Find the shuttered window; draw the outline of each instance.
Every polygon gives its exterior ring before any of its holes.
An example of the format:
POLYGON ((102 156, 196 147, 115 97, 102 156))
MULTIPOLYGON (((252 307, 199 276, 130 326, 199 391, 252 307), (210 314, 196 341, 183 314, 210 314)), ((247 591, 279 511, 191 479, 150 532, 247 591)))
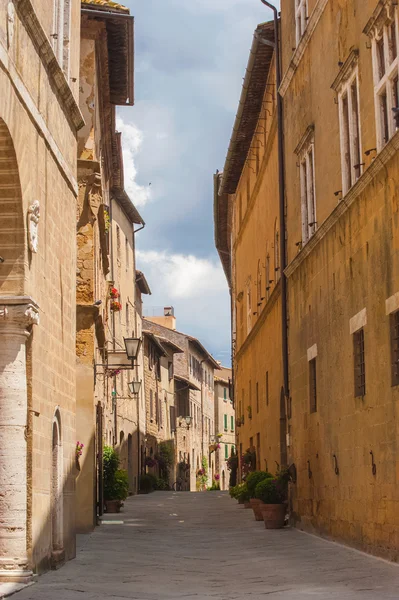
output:
POLYGON ((228 459, 229 457, 228 449, 228 445, 226 443, 225 448, 225 459, 228 459))
POLYGON ((174 433, 176 430, 176 407, 174 406, 170 406, 170 427, 171 433, 174 433))
POLYGON ((150 418, 152 421, 154 416, 153 403, 153 391, 151 388, 150 393, 150 418))
POLYGON ((392 379, 392 386, 399 385, 399 310, 390 315, 390 326, 391 348, 392 379))
POLYGON ((363 397, 366 392, 365 356, 364 330, 363 328, 358 331, 354 333, 353 337, 354 341, 354 369, 355 391, 355 397, 363 397))
POLYGON ((234 429, 234 416, 231 416, 231 430, 233 433, 234 429))
POLYGON ((227 431, 228 427, 228 417, 226 413, 224 416, 224 430, 227 431))

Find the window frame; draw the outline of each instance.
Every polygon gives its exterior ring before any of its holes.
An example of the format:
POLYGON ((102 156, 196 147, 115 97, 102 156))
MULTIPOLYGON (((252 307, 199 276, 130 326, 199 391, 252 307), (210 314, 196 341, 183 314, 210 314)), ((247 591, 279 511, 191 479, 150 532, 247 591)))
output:
POLYGON ((355 397, 359 398, 359 397, 363 398, 366 394, 366 372, 365 349, 365 344, 364 327, 362 327, 353 333, 354 364, 354 389, 355 397))
POLYGON ((393 115, 392 117, 393 100, 395 93, 394 85, 396 79, 396 101, 399 105, 399 30, 398 7, 392 7, 394 10, 392 18, 387 15, 385 21, 380 29, 373 32, 372 41, 372 56, 374 83, 374 96, 377 140, 377 150, 380 151, 394 135, 398 129, 393 115), (393 59, 390 47, 390 31, 394 24, 396 47, 396 55, 393 59), (379 51, 381 41, 383 52, 383 64, 380 63, 381 55, 379 51), (381 101, 384 96, 386 99, 386 110, 384 111, 381 101), (383 129, 387 129, 386 133, 383 129))
POLYGON ((360 98, 359 75, 358 65, 356 65, 344 82, 343 81, 338 91, 338 102, 340 133, 341 167, 342 177, 342 195, 345 195, 361 176, 363 172, 362 155, 362 138, 360 112, 360 98), (357 111, 355 111, 352 92, 354 86, 356 90, 357 111), (345 115, 345 107, 344 102, 347 98, 347 118, 345 115))
POLYGON ((303 36, 306 31, 308 19, 308 0, 295 0, 295 19, 296 41, 296 46, 298 46, 303 36))
POLYGON ((300 184, 302 235, 302 247, 313 237, 317 230, 317 209, 316 188, 315 165, 315 143, 314 126, 309 126, 301 141, 295 151, 298 157, 299 176, 300 184))
POLYGON ((390 334, 391 356, 391 386, 394 387, 399 385, 399 309, 389 314, 390 326, 390 334))

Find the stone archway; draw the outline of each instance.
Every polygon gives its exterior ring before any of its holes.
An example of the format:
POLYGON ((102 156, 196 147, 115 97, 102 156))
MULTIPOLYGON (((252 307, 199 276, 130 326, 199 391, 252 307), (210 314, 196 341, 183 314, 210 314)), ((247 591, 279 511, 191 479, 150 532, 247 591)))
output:
POLYGON ((25 226, 23 213, 22 194, 20 182, 18 165, 13 142, 7 126, 0 117, 0 210, 1 214, 0 225, 0 295, 22 295, 24 290, 25 256, 25 226))
POLYGON ((52 556, 53 567, 64 560, 63 537, 63 460, 62 443, 61 418, 59 409, 57 409, 52 424, 52 454, 51 477, 51 522, 52 556))
POLYGON ((10 581, 27 582, 32 578, 28 556, 28 544, 27 443, 27 422, 28 406, 26 356, 26 342, 31 333, 31 326, 39 322, 38 307, 32 299, 24 296, 26 243, 23 204, 18 165, 14 146, 9 130, 4 121, 0 118, 0 276, 0 462, 1 466, 0 473, 1 518, 0 523, 0 581, 10 581))

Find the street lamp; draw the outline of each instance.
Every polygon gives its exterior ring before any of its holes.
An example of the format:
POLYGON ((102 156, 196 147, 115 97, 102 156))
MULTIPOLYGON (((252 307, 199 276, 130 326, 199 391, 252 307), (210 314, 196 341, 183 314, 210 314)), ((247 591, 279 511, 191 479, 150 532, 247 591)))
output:
POLYGON ((140 393, 141 385, 142 384, 141 380, 137 380, 139 381, 133 381, 128 383, 129 389, 131 394, 136 395, 137 395, 140 393))
POLYGON ((139 338, 124 338, 125 345, 127 358, 130 360, 136 360, 138 355, 141 344, 141 339, 139 338))
POLYGON ((181 416, 179 419, 179 425, 181 426, 183 422, 184 420, 185 422, 188 430, 190 428, 192 421, 192 417, 190 416, 184 416, 186 417, 181 416))

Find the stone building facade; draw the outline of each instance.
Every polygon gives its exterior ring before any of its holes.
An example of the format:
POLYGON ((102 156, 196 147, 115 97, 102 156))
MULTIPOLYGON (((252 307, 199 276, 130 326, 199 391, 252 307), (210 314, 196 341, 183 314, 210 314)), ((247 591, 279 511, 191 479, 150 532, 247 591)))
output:
MULTIPOLYGON (((279 124, 284 130, 283 156, 284 179, 287 298, 289 387, 280 433, 280 444, 286 434, 286 459, 272 459, 291 466, 290 505, 292 523, 305 530, 325 535, 382 556, 397 560, 399 527, 396 517, 398 503, 396 406, 398 387, 398 247, 396 187, 398 168, 398 8, 392 0, 349 0, 343 3, 324 0, 301 0, 298 4, 281 0, 281 22, 282 81, 279 90, 283 105, 283 119, 279 124)), ((222 250, 228 247, 229 210, 239 201, 236 194, 229 198, 220 219, 217 242, 222 250)), ((273 350, 273 369, 280 369, 279 333, 263 335, 264 348, 273 350)), ((245 267, 242 259, 233 263, 233 282, 245 267)), ((272 189, 278 173, 278 161, 266 180, 272 189)), ((274 222, 264 206, 257 221, 274 222)), ((236 396, 239 401, 240 372, 235 373, 236 396)), ((226 199, 222 194, 216 197, 218 210, 226 199)), ((255 366, 259 378, 264 378, 264 371, 255 366)), ((237 329, 239 337, 239 309, 236 309, 237 329)), ((233 234, 231 255, 236 257, 233 234)), ((244 372, 253 381, 249 365, 244 372)), ((252 412, 257 426, 261 419, 252 412)), ((257 365, 259 352, 252 355, 257 365)), ((277 425, 278 409, 273 422, 277 425)))
POLYGON ((230 287, 234 315, 233 340, 234 395, 237 424, 237 447, 240 459, 248 448, 256 452, 257 468, 276 470, 276 466, 286 462, 285 400, 282 396, 283 377, 281 359, 281 289, 280 272, 277 129, 275 70, 273 47, 262 42, 275 43, 274 23, 266 23, 258 26, 255 32, 238 111, 223 173, 215 175, 215 239, 230 287))
POLYGON ((172 414, 176 416, 175 437, 176 459, 176 478, 183 480, 183 487, 192 491, 197 490, 197 472, 201 467, 204 456, 208 465, 208 486, 211 482, 215 469, 215 464, 211 457, 209 448, 215 434, 214 370, 219 368, 218 364, 197 339, 175 330, 176 321, 173 315, 164 317, 147 317, 144 321, 144 328, 159 338, 168 340, 183 351, 174 353, 173 361, 175 410, 172 414))
POLYGON ((214 379, 215 397, 215 429, 217 440, 215 440, 216 449, 215 452, 215 471, 220 477, 219 482, 221 490, 227 490, 229 487, 229 480, 230 474, 227 467, 227 461, 236 447, 236 423, 235 410, 231 396, 232 370, 228 368, 222 367, 220 371, 216 374, 214 379), (216 447, 220 444, 220 448, 216 447))
POLYGON ((80 2, 75 0, 66 3, 62 15, 57 12, 58 2, 40 3, 27 0, 17 0, 0 4, 0 202, 2 218, 0 228, 0 336, 2 341, 0 355, 0 515, 0 581, 29 581, 33 571, 39 572, 75 556, 75 288, 76 259, 75 244, 75 206, 78 190, 76 177, 77 133, 83 124, 78 102, 80 2))
POLYGON ((135 246, 135 235, 145 224, 124 190, 121 136, 116 130, 115 121, 116 106, 133 104, 133 19, 122 5, 84 1, 82 7, 80 78, 80 106, 85 119, 85 125, 80 132, 78 140, 78 168, 79 190, 77 217, 77 335, 76 345, 77 365, 77 438, 84 445, 77 481, 77 531, 88 532, 96 525, 97 515, 102 515, 102 488, 101 459, 104 443, 117 448, 122 468, 128 472, 130 493, 138 491, 138 476, 141 469, 141 448, 145 427, 144 391, 142 387, 138 396, 130 394, 128 383, 135 379, 141 381, 138 365, 142 365, 142 349, 134 367, 126 359, 124 338, 141 337, 141 294, 150 292, 136 281, 135 246))
POLYGON ((298 527, 328 535, 374 553, 396 559, 399 539, 398 504, 398 422, 396 411, 399 390, 397 374, 398 348, 397 338, 399 274, 398 265, 398 216, 396 184, 399 166, 397 122, 394 115, 398 104, 398 8, 394 1, 349 0, 345 3, 309 1, 306 29, 294 45, 295 20, 290 2, 282 2, 283 76, 281 89, 285 110, 284 129, 289 132, 285 144, 286 169, 289 337, 292 448, 288 454, 297 467, 298 481, 292 488, 292 519, 298 527), (324 52, 326 36, 335 42, 324 52), (304 169, 308 168, 306 185, 304 169))

